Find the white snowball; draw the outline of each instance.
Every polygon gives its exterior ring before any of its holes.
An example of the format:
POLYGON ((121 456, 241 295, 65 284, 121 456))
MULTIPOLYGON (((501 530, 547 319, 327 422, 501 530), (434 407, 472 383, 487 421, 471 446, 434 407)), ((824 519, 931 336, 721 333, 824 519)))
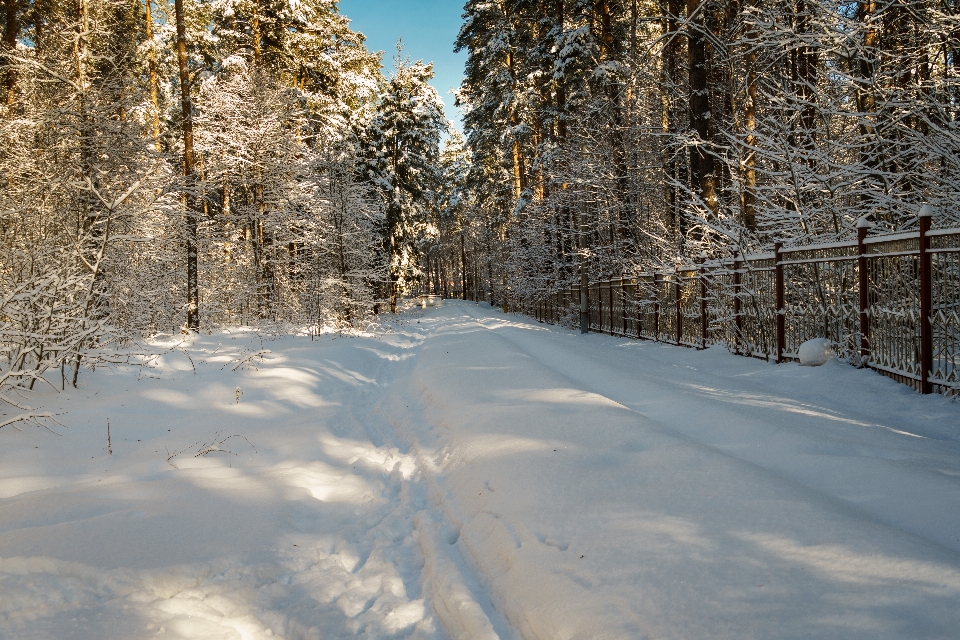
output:
POLYGON ((804 366, 820 366, 827 362, 833 355, 830 341, 822 338, 808 340, 799 346, 799 354, 800 364, 804 366))

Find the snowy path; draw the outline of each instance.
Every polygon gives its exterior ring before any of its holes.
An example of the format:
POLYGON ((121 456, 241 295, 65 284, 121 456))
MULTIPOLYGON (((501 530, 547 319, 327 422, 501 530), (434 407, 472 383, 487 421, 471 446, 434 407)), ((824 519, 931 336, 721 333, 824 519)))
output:
POLYGON ((425 397, 427 423, 438 426, 433 446, 441 452, 441 477, 459 510, 451 518, 463 524, 460 539, 512 624, 526 637, 953 637, 960 626, 957 598, 960 593, 960 411, 944 399, 922 399, 890 381, 837 364, 819 369, 771 365, 714 351, 704 353, 600 336, 582 336, 456 306, 424 346, 410 381, 425 397))
POLYGON ((88 374, 84 392, 61 402, 69 410, 60 439, 38 431, 3 433, 0 471, 0 638, 234 638, 445 637, 420 593, 424 562, 416 529, 424 497, 411 478, 415 463, 392 445, 373 409, 413 342, 403 333, 376 339, 288 339, 262 343, 249 334, 202 337, 184 353, 166 355, 152 375, 139 381, 129 372, 88 374), (213 440, 240 433, 225 444, 236 456, 216 452, 195 459, 196 442, 213 440), (260 365, 233 372, 235 362, 264 348, 271 350, 260 365), (111 420, 114 455, 106 455, 106 419, 111 420), (167 454, 185 449, 182 454, 167 463, 167 454))
POLYGON ((833 362, 817 370, 595 335, 585 336, 455 301, 437 309, 410 313, 396 331, 370 338, 264 341, 244 332, 201 337, 184 352, 169 353, 147 378, 130 371, 96 372, 76 392, 48 399, 67 411, 60 437, 40 431, 0 431, 0 638, 526 638, 956 637, 960 617, 960 404, 917 395, 892 381, 833 362), (191 457, 215 433, 245 435, 225 442, 231 452, 191 457), (268 348, 261 364, 230 371, 239 358, 268 348), (106 418, 110 418, 114 455, 106 453, 106 418))

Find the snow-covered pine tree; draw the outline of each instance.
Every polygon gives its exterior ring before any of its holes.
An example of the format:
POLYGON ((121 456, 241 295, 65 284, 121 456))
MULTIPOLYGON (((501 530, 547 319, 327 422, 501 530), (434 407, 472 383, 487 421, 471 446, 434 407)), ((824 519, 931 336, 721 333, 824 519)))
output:
MULTIPOLYGON (((826 0, 705 0, 526 2, 468 2, 458 45, 468 53, 465 81, 459 93, 475 177, 475 201, 484 203, 494 231, 484 251, 507 270, 491 279, 535 296, 548 293, 553 283, 572 284, 577 264, 584 263, 593 279, 664 267, 702 256, 769 249, 775 240, 789 244, 853 237, 856 220, 867 215, 889 230, 912 229, 920 204, 955 201, 955 149, 956 35, 954 11, 927 0, 843 3, 826 0)), ((956 223, 958 212, 949 204, 937 224, 956 223)))
POLYGON ((362 329, 370 324, 384 302, 381 296, 388 282, 388 257, 382 250, 382 231, 385 220, 384 204, 372 186, 358 181, 356 173, 356 147, 352 144, 345 144, 340 147, 331 147, 314 160, 313 170, 317 181, 312 199, 318 221, 313 232, 305 236, 307 256, 312 256, 310 273, 315 282, 317 313, 318 317, 340 329, 347 327, 362 329))
POLYGON ((379 98, 375 115, 362 133, 364 159, 359 169, 361 180, 375 187, 385 203, 386 215, 382 232, 384 249, 389 259, 389 298, 391 311, 395 311, 398 298, 408 291, 419 276, 417 242, 438 203, 441 176, 439 168, 440 139, 447 126, 443 113, 443 101, 429 82, 433 75, 432 65, 420 61, 412 62, 402 57, 402 50, 399 46, 394 69, 379 98))
POLYGON ((162 189, 171 179, 162 158, 154 152, 136 107, 146 99, 136 79, 140 69, 135 25, 139 22, 135 6, 110 0, 86 0, 71 6, 50 4, 20 23, 16 50, 6 50, 4 61, 16 80, 8 103, 0 108, 0 235, 0 346, 4 357, 0 370, 0 396, 8 386, 31 386, 49 370, 61 367, 74 385, 82 362, 94 363, 110 354, 109 347, 132 335, 125 321, 129 310, 123 289, 132 267, 126 257, 145 236, 150 223, 168 215, 172 204, 162 189), (53 22, 65 26, 60 30, 42 28, 53 22))
POLYGON ((66 3, 5 1, 0 18, 0 138, 0 308, 0 388, 29 387, 53 368, 63 366, 66 379, 75 382, 79 364, 108 357, 110 344, 160 331, 261 317, 265 272, 272 273, 267 315, 282 321, 362 322, 375 304, 373 292, 384 281, 383 253, 370 248, 379 237, 379 212, 367 190, 342 176, 355 176, 357 147, 353 131, 370 120, 382 83, 378 54, 370 53, 333 2, 226 4, 183 0, 178 3, 87 0, 66 3), (260 271, 240 268, 247 256, 245 234, 231 236, 230 210, 236 218, 255 211, 247 222, 265 229, 260 271), (190 118, 200 124, 192 184, 183 183, 184 125, 190 118), (350 284, 349 294, 317 304, 333 274, 350 284), (319 257, 338 241, 353 251, 339 268, 319 257), (192 223, 196 223, 196 295, 186 258, 192 223), (180 8, 186 83, 181 81, 177 45, 177 4, 180 8), (252 38, 251 11, 263 17, 259 40, 252 38), (248 125, 228 136, 222 125, 226 121, 248 125), (246 179, 259 165, 263 181, 246 179), (198 314, 188 318, 189 302, 196 302, 198 314), (187 217, 181 193, 191 196, 187 217), (335 193, 346 206, 334 207, 335 193))

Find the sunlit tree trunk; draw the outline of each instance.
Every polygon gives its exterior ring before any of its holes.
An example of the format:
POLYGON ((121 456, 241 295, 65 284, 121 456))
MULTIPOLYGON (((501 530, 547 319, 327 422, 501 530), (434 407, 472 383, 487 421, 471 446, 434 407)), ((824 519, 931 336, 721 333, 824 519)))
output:
POLYGON ((859 87, 857 94, 857 104, 860 115, 860 131, 865 143, 863 149, 863 162, 868 169, 875 172, 880 165, 876 119, 876 97, 874 84, 876 77, 876 56, 879 32, 875 23, 876 5, 874 0, 859 2, 858 14, 863 30, 862 50, 858 61, 859 87))
MULTIPOLYGON (((512 136, 512 160, 514 180, 515 197, 519 199, 527 186, 527 175, 524 156, 521 148, 520 139, 516 131, 519 126, 520 122, 515 106, 511 109, 510 118, 511 127, 515 130, 512 136)), ((509 52, 506 53, 506 63, 511 76, 516 86, 516 78, 514 66, 514 56, 509 52)))
POLYGON ((197 244, 198 212, 195 205, 195 171, 193 114, 190 77, 187 58, 183 0, 175 0, 175 13, 177 40, 177 55, 180 85, 183 143, 184 149, 183 168, 185 181, 186 227, 187 281, 187 329, 191 331, 199 331, 199 304, 197 244))
POLYGON ((667 176, 664 192, 668 226, 679 236, 683 236, 685 232, 681 202, 676 182, 680 182, 679 167, 680 163, 677 158, 675 151, 671 146, 678 132, 677 114, 674 106, 675 90, 678 80, 679 18, 683 8, 682 0, 669 0, 664 27, 666 40, 663 48, 661 68, 661 128, 667 143, 664 147, 664 165, 667 176))
POLYGON ((154 148, 159 151, 160 123, 160 112, 158 98, 158 78, 156 57, 156 53, 153 44, 153 21, 151 4, 153 0, 144 0, 145 10, 145 33, 146 39, 150 45, 148 53, 148 77, 151 107, 152 107, 152 133, 154 140, 154 148))
POLYGON ((253 14, 251 20, 251 32, 254 58, 254 62, 258 65, 261 63, 262 55, 261 45, 262 37, 260 26, 260 4, 259 0, 255 0, 253 4, 253 14))
MULTIPOLYGON (((12 53, 16 48, 19 29, 18 0, 4 0, 4 16, 5 20, 4 31, 0 46, 6 53, 12 53)), ((4 78, 5 100, 8 105, 13 105, 15 101, 17 80, 16 68, 12 62, 6 60, 0 68, 4 70, 4 78)))

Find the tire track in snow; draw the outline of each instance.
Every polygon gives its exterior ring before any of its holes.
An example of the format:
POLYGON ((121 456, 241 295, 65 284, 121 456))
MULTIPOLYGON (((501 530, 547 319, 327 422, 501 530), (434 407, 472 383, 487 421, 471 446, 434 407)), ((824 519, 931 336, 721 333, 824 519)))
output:
MULTIPOLYGON (((951 595, 957 593, 957 556, 891 527, 878 527, 844 502, 714 444, 710 432, 695 428, 686 433, 612 398, 630 401, 630 387, 646 383, 627 374, 616 385, 610 375, 628 360, 605 348, 606 338, 580 339, 495 318, 472 306, 453 304, 438 313, 434 339, 425 345, 410 382, 409 397, 422 396, 422 412, 431 422, 406 421, 443 472, 437 483, 454 491, 442 501, 453 513, 449 521, 463 523, 460 544, 498 598, 498 607, 525 638, 588 637, 791 637, 806 628, 819 637, 872 637, 868 634, 837 634, 829 616, 857 614, 886 628, 888 638, 910 628, 910 615, 937 621, 908 635, 934 637, 957 621, 951 595), (546 549, 549 535, 574 551, 569 557, 546 549), (496 480, 500 491, 488 499, 483 480, 496 480), (550 447, 570 443, 574 452, 549 453, 550 447), (904 604, 900 617, 879 602, 904 604), (849 582, 861 582, 859 596, 849 591, 849 582), (494 330, 500 324, 516 324, 516 330, 494 330), (603 360, 602 372, 590 357, 603 360), (838 608, 836 599, 850 597, 838 608)), ((721 405, 697 403, 708 414, 721 405)), ((691 400, 663 391, 674 403, 691 400)), ((737 425, 721 423, 720 432, 737 425)))
POLYGON ((400 381, 407 378, 416 365, 420 350, 432 331, 429 320, 416 330, 419 337, 412 356, 384 365, 378 374, 380 378, 375 395, 370 393, 362 406, 371 407, 362 417, 358 416, 374 443, 382 447, 391 445, 402 455, 415 462, 402 471, 404 507, 411 518, 424 563, 420 578, 421 587, 430 598, 430 604, 450 638, 461 640, 511 640, 518 636, 494 609, 489 590, 482 585, 475 572, 470 570, 456 545, 459 537, 459 526, 450 513, 452 507, 448 496, 439 484, 436 471, 409 426, 414 421, 423 421, 423 412, 416 394, 400 381))
MULTIPOLYGON (((960 512, 950 509, 957 526, 943 528, 944 505, 960 505, 960 483, 957 478, 931 472, 930 463, 925 468, 893 460, 853 454, 885 450, 884 444, 870 441, 873 434, 863 434, 860 440, 853 440, 858 434, 838 436, 819 425, 805 427, 803 423, 820 419, 831 425, 847 422, 858 428, 882 427, 838 416, 797 414, 773 403, 749 406, 748 411, 718 395, 706 393, 685 381, 632 368, 627 373, 631 381, 642 381, 652 390, 642 395, 651 409, 669 405, 671 411, 643 411, 632 405, 640 400, 639 395, 598 388, 595 379, 616 379, 616 375, 601 375, 616 365, 576 350, 565 349, 564 357, 578 365, 562 369, 551 357, 546 357, 528 342, 519 341, 506 320, 479 315, 469 306, 471 318, 479 324, 546 368, 570 381, 574 386, 611 401, 659 425, 669 435, 749 465, 842 511, 855 513, 865 520, 918 537, 953 554, 960 552, 960 541, 953 532, 960 530, 960 512), (746 439, 757 436, 751 446, 739 446, 733 442, 708 442, 696 430, 712 424, 725 425, 710 430, 715 437, 730 424, 739 423, 736 428, 749 430, 746 439), (785 451, 771 451, 768 443, 770 432, 785 432, 794 446, 785 451), (824 449, 823 440, 834 440, 837 451, 851 450, 849 455, 840 455, 824 449), (811 473, 808 467, 810 456, 816 456, 819 472, 811 473), (869 467, 896 467, 896 473, 879 473, 869 467), (883 494, 883 500, 868 503, 862 496, 883 494), (899 496, 903 505, 890 509, 891 496, 899 496), (823 450, 824 455, 810 454, 805 450, 823 450), (653 394, 658 397, 657 405, 648 401, 653 394), (903 477, 910 477, 911 484, 904 486, 903 477), (592 381, 589 373, 599 373, 592 381), (861 465, 859 474, 853 465, 861 465), (796 456, 793 462, 784 458, 796 456)), ((936 446, 947 450, 930 452, 931 457, 942 458, 942 466, 957 465, 957 444, 937 441, 936 446)), ((911 434, 883 427, 887 433, 878 434, 878 438, 907 437, 911 434)), ((546 349, 559 351, 563 345, 547 344, 546 349)))

